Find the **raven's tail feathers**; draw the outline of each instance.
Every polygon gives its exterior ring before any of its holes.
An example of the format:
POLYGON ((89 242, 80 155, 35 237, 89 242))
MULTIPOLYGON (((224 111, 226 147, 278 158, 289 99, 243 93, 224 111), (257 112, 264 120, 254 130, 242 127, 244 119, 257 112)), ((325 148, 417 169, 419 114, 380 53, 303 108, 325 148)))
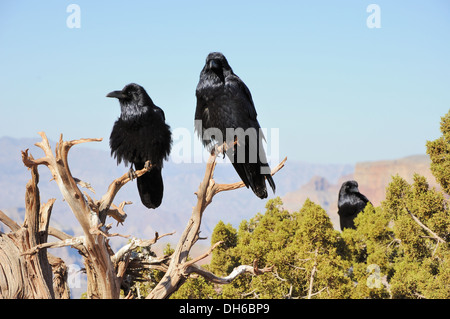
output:
POLYGON ((266 177, 266 178, 274 193, 275 193, 276 189, 276 186, 271 174, 270 173, 264 176, 266 177))
POLYGON ((246 186, 251 188, 255 195, 264 200, 268 196, 266 184, 266 178, 274 193, 276 189, 275 183, 270 173, 266 174, 261 173, 261 164, 257 163, 233 163, 234 168, 246 186))
POLYGON ((142 204, 150 209, 154 209, 160 206, 162 201, 164 188, 163 183, 161 172, 161 168, 157 167, 153 167, 150 171, 146 173, 137 179, 137 185, 142 204))

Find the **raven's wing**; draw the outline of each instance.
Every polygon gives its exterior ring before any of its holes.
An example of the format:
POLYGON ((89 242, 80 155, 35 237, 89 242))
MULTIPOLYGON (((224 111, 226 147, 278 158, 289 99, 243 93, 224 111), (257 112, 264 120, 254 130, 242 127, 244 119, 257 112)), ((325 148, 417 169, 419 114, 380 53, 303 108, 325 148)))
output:
POLYGON ((228 78, 227 79, 227 83, 231 86, 235 86, 235 91, 240 99, 241 99, 246 102, 243 103, 250 119, 254 121, 257 121, 257 114, 252 97, 251 93, 247 86, 246 85, 238 76, 235 75, 228 78))
MULTIPOLYGON (((229 96, 229 104, 228 106, 231 110, 232 114, 227 118, 234 122, 227 127, 242 128, 249 134, 239 141, 234 147, 233 165, 239 175, 246 185, 251 187, 255 194, 262 198, 267 197, 264 176, 267 180, 275 193, 275 184, 270 173, 270 169, 268 165, 266 155, 262 143, 264 137, 257 119, 257 114, 250 91, 243 81, 237 75, 231 75, 226 78, 225 85, 225 89, 229 96), (238 155, 244 153, 246 157, 244 161, 237 160, 236 155, 238 155), (254 130, 247 130, 250 128, 254 130)), ((233 158, 229 155, 230 160, 233 158)))
POLYGON ((340 221, 341 231, 345 228, 355 228, 354 220, 359 213, 362 212, 369 201, 366 196, 358 192, 359 193, 344 194, 344 196, 339 196, 338 207, 338 214, 340 217, 340 221))
POLYGON ((170 127, 158 118, 154 117, 141 117, 136 120, 130 121, 126 121, 120 118, 115 122, 110 137, 110 142, 111 154, 116 158, 119 165, 123 160, 126 166, 129 163, 144 163, 148 160, 154 165, 161 167, 164 160, 169 156, 172 142, 170 127))
POLYGON ((357 203, 360 200, 356 197, 346 194, 345 198, 340 198, 338 212, 341 230, 344 230, 346 228, 355 228, 354 221, 353 221, 356 217, 359 211, 357 203), (356 198, 356 203, 355 201, 356 198))
POLYGON ((360 200, 366 204, 370 202, 368 198, 364 195, 358 192, 357 194, 356 192, 356 195, 359 199, 360 200))
POLYGON ((165 122, 165 115, 163 110, 159 107, 155 105, 154 104, 153 109, 154 113, 158 115, 159 116, 161 120, 165 122))
POLYGON ((195 127, 194 128, 197 133, 197 135, 201 138, 203 143, 204 143, 202 137, 203 131, 204 129, 202 125, 203 125, 203 115, 206 105, 205 101, 201 96, 197 95, 197 99, 195 115, 194 120, 195 127))

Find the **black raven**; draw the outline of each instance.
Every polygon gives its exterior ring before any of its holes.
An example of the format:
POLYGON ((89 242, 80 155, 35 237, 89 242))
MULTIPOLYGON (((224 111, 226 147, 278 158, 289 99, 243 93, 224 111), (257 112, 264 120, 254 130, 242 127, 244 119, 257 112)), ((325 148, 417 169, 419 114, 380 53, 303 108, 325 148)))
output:
POLYGON ((257 114, 250 91, 245 84, 233 71, 224 55, 218 52, 213 52, 207 56, 205 65, 200 74, 200 78, 196 90, 197 102, 195 116, 195 128, 204 145, 210 149, 216 144, 221 144, 225 142, 230 145, 234 142, 234 146, 228 149, 226 153, 238 174, 247 187, 250 187, 257 196, 262 199, 267 197, 265 178, 275 193, 275 184, 272 178, 262 143, 264 137, 257 119, 257 114))
POLYGON ((350 228, 355 229, 354 220, 359 212, 363 211, 369 201, 366 196, 360 193, 358 187, 358 183, 354 180, 343 182, 339 192, 338 203, 338 213, 340 217, 340 226, 342 231, 346 228, 350 228))
POLYGON ((107 96, 119 99, 121 110, 121 115, 114 124, 110 137, 110 143, 111 153, 119 164, 123 161, 127 167, 131 162, 130 173, 131 177, 134 174, 133 167, 137 170, 143 169, 148 160, 152 166, 151 170, 146 173, 137 179, 137 184, 140 197, 143 204, 148 208, 155 208, 159 207, 162 201, 164 187, 161 172, 163 165, 163 160, 167 159, 170 153, 172 142, 172 138, 170 128, 165 122, 165 116, 163 110, 155 105, 143 87, 133 83, 125 86, 122 90, 110 92, 107 96))

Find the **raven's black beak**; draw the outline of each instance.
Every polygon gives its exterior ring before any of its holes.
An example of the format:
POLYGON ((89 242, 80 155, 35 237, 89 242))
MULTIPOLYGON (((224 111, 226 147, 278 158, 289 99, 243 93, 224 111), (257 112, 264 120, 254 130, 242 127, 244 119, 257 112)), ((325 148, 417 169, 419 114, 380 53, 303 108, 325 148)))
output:
POLYGON ((218 61, 212 60, 209 63, 209 68, 213 70, 216 70, 220 68, 219 64, 216 62, 218 61))
POLYGON ((106 96, 106 97, 122 99, 128 97, 121 91, 115 91, 108 93, 106 96))

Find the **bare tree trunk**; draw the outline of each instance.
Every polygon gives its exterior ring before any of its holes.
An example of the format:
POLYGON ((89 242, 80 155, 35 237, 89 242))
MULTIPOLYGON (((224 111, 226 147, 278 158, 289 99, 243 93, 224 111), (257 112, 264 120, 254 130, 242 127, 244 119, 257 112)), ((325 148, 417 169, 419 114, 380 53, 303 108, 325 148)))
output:
POLYGON ((36 254, 32 255, 24 254, 28 249, 47 242, 47 231, 52 207, 55 200, 53 199, 41 207, 40 200, 39 190, 37 186, 39 178, 37 168, 33 167, 31 170, 32 179, 27 183, 25 196, 26 210, 25 219, 22 226, 17 225, 14 221, 10 220, 3 212, 0 212, 0 220, 4 222, 12 231, 12 233, 6 234, 0 233, 0 298, 32 298, 49 299, 55 297, 53 289, 52 276, 52 270, 47 258, 47 253, 46 249, 42 249, 36 254))
POLYGON ((101 224, 97 213, 91 210, 70 171, 67 158, 69 149, 77 144, 93 141, 101 141, 101 139, 85 139, 66 142, 62 140, 62 135, 53 155, 45 133, 39 133, 42 138, 42 142, 35 144, 44 151, 45 157, 35 160, 30 156, 28 156, 28 150, 22 154, 24 164, 32 169, 38 165, 42 164, 47 166, 51 172, 65 200, 73 212, 84 232, 83 245, 83 251, 85 259, 85 266, 88 278, 88 297, 106 299, 119 298, 120 284, 115 273, 114 265, 112 264, 105 236, 101 232, 103 225, 101 224))

